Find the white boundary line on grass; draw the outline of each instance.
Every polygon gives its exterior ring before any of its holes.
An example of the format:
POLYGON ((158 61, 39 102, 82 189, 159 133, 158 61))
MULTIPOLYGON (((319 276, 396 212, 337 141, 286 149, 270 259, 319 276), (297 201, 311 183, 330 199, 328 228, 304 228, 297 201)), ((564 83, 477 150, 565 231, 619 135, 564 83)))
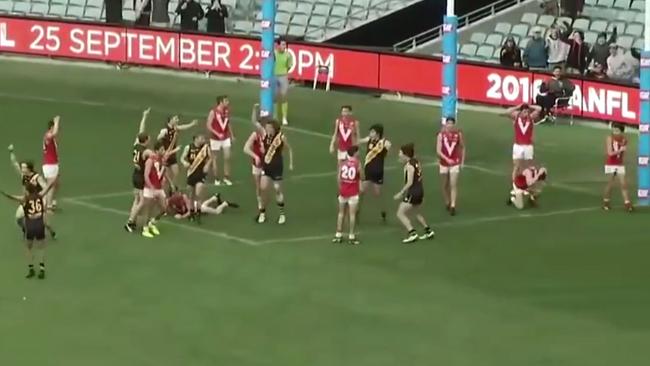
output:
MULTIPOLYGON (((211 236, 218 238, 237 242, 251 246, 257 246, 262 244, 260 242, 232 235, 225 233, 201 228, 201 227, 189 225, 179 222, 168 220, 160 222, 165 225, 175 226, 186 230, 211 236)), ((67 198, 66 202, 98 211, 123 216, 128 216, 128 212, 80 200, 67 198)))
MULTIPOLYGON (((570 215, 578 213, 589 212, 599 210, 601 207, 594 206, 588 207, 553 211, 536 214, 537 213, 522 213, 509 215, 491 216, 465 220, 455 220, 437 223, 431 225, 434 230, 441 227, 470 226, 485 223, 505 221, 517 219, 525 219, 547 217, 565 215, 570 215)), ((285 243, 309 241, 316 241, 330 239, 334 236, 331 232, 330 234, 279 239, 264 240, 259 242, 260 245, 264 245, 276 243, 285 243)), ((385 233, 404 230, 400 227, 391 227, 383 229, 379 229, 374 233, 385 233)), ((363 235, 362 231, 359 235, 363 235)))

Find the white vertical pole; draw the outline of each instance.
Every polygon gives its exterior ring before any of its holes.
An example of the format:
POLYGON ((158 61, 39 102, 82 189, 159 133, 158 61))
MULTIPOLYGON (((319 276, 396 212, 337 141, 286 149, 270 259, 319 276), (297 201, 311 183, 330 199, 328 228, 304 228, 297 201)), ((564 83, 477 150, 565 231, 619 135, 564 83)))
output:
MULTIPOLYGON (((455 0, 447 0, 447 8, 446 15, 448 16, 452 16, 456 14, 454 14, 455 8, 455 0)), ((646 23, 648 23, 648 14, 646 11, 646 23)), ((647 2, 646 5, 648 5, 647 2)))
POLYGON ((650 1, 646 0, 645 3, 645 19, 644 40, 644 50, 649 52, 650 48, 650 1))
POLYGON ((645 19, 644 42, 644 48, 641 52, 640 68, 639 113, 639 132, 637 172, 638 180, 638 187, 637 196, 639 206, 650 206, 650 167, 648 163, 650 159, 650 0, 645 0, 645 19))

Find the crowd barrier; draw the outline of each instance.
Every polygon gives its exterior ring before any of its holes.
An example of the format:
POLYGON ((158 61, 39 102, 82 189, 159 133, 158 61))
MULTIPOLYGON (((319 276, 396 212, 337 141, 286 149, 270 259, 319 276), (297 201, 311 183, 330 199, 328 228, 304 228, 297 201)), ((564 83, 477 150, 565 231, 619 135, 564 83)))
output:
MULTIPOLYGON (((181 33, 170 31, 130 28, 84 23, 74 23, 30 18, 0 17, 0 52, 156 66, 185 70, 210 71, 246 75, 259 75, 259 59, 269 55, 260 54, 260 42, 256 39, 181 33)), ((332 84, 432 97, 442 97, 441 76, 442 62, 438 59, 418 55, 375 52, 303 43, 291 43, 290 49, 295 61, 291 74, 294 79, 312 80, 319 65, 329 65, 332 84)), ((511 105, 533 101, 540 82, 549 78, 548 74, 501 68, 495 65, 462 63, 458 67, 458 97, 462 101, 495 105, 511 105)), ((589 80, 575 79, 576 90, 569 113, 583 117, 638 125, 639 88, 589 80)))

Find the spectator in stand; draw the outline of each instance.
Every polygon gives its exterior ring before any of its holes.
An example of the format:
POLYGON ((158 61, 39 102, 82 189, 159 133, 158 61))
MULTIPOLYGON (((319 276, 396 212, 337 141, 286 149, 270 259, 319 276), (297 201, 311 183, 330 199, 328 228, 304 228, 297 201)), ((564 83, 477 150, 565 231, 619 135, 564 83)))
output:
POLYGON ((617 34, 617 27, 614 27, 612 34, 609 40, 607 40, 607 34, 604 32, 600 33, 597 38, 596 43, 592 46, 588 56, 587 64, 591 64, 592 61, 599 64, 604 68, 606 67, 607 63, 607 59, 610 55, 609 46, 616 42, 617 34))
POLYGON ((500 54, 500 64, 503 66, 519 68, 522 66, 521 51, 515 42, 513 36, 508 36, 501 49, 500 54))
POLYGON ((152 3, 151 14, 151 27, 165 28, 170 25, 169 12, 168 13, 169 0, 148 0, 152 3))
POLYGON ((526 66, 531 69, 547 69, 548 54, 546 42, 542 37, 542 33, 540 29, 536 29, 533 34, 533 38, 529 42, 524 50, 523 61, 526 66))
POLYGON ((596 61, 594 61, 592 66, 589 69, 589 70, 586 75, 587 77, 600 80, 603 80, 608 78, 603 65, 596 61))
POLYGON ((621 50, 615 42, 609 46, 610 54, 607 60, 607 76, 613 80, 623 82, 632 82, 636 76, 635 73, 635 69, 634 65, 636 60, 630 55, 621 50))
POLYGON ((567 72, 574 74, 584 74, 588 66, 587 61, 589 50, 588 44, 584 43, 584 33, 581 31, 572 31, 571 25, 565 22, 567 29, 567 33, 571 34, 570 38, 563 38, 563 41, 569 45, 569 49, 568 53, 566 67, 567 65, 567 72))
POLYGON ((581 16, 584 8, 585 2, 584 0, 562 0, 562 5, 563 15, 570 17, 574 19, 581 16))
POLYGON ((176 11, 176 15, 174 19, 174 24, 178 16, 182 17, 181 18, 181 30, 186 31, 198 31, 198 22, 203 18, 205 14, 200 4, 193 0, 181 0, 178 5, 176 11))
POLYGON ((554 26, 550 29, 549 34, 546 40, 548 56, 548 64, 549 68, 553 69, 557 66, 563 68, 567 58, 569 47, 566 43, 562 41, 560 31, 557 27, 554 26))
POLYGON ((105 5, 106 23, 113 24, 120 24, 123 22, 122 11, 122 0, 105 0, 105 5))
POLYGON ((540 6, 543 10, 543 14, 548 15, 552 15, 556 17, 559 15, 559 5, 558 0, 541 0, 541 2, 540 6))
POLYGON ((551 111, 556 104, 561 107, 568 105, 570 99, 574 93, 575 87, 571 81, 565 78, 562 74, 562 68, 556 65, 553 69, 553 76, 547 81, 542 83, 538 94, 536 98, 536 103, 542 107, 544 114, 544 120, 552 116, 551 111))
POLYGON ((148 27, 150 25, 151 15, 151 9, 152 5, 150 0, 133 0, 133 7, 135 11, 135 25, 144 27, 148 27))
POLYGON ((207 33, 215 33, 224 34, 226 33, 225 24, 225 19, 229 16, 228 12, 227 7, 222 5, 220 0, 212 0, 211 5, 206 9, 207 27, 207 33))

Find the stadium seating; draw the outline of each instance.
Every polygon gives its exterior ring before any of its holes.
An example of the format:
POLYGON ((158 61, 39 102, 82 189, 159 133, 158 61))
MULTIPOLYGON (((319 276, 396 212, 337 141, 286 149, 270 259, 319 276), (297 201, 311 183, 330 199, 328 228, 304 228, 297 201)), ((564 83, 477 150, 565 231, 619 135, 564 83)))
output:
MULTIPOLYGON (((333 33, 343 31, 347 27, 380 17, 391 11, 398 10, 419 0, 277 0, 276 34, 303 37, 310 40, 320 40, 333 33)), ((24 15, 103 21, 105 12, 104 0, 0 0, 0 13, 14 13, 24 15)), ((229 8, 228 29, 230 33, 257 35, 261 30, 261 0, 222 0, 222 4, 229 8)), ((127 21, 135 21, 135 14, 131 1, 124 1, 123 18, 127 21)), ((170 19, 174 19, 174 12, 178 4, 178 0, 170 0, 169 5, 170 19)), ((198 0, 206 9, 209 5, 211 0, 198 0)), ((177 26, 181 19, 177 19, 177 26)))
POLYGON ((645 0, 587 0, 584 13, 590 17, 573 19, 565 17, 556 17, 529 12, 525 13, 515 22, 507 22, 500 18, 491 33, 481 30, 471 34, 460 47, 460 57, 464 59, 498 62, 499 50, 507 36, 513 36, 523 50, 536 29, 541 29, 545 32, 551 27, 557 25, 564 27, 563 23, 567 21, 574 29, 583 31, 585 35, 585 41, 591 44, 595 42, 599 33, 604 32, 611 33, 616 26, 618 35, 617 43, 622 47, 628 50, 633 47, 640 48, 643 44, 645 0))

